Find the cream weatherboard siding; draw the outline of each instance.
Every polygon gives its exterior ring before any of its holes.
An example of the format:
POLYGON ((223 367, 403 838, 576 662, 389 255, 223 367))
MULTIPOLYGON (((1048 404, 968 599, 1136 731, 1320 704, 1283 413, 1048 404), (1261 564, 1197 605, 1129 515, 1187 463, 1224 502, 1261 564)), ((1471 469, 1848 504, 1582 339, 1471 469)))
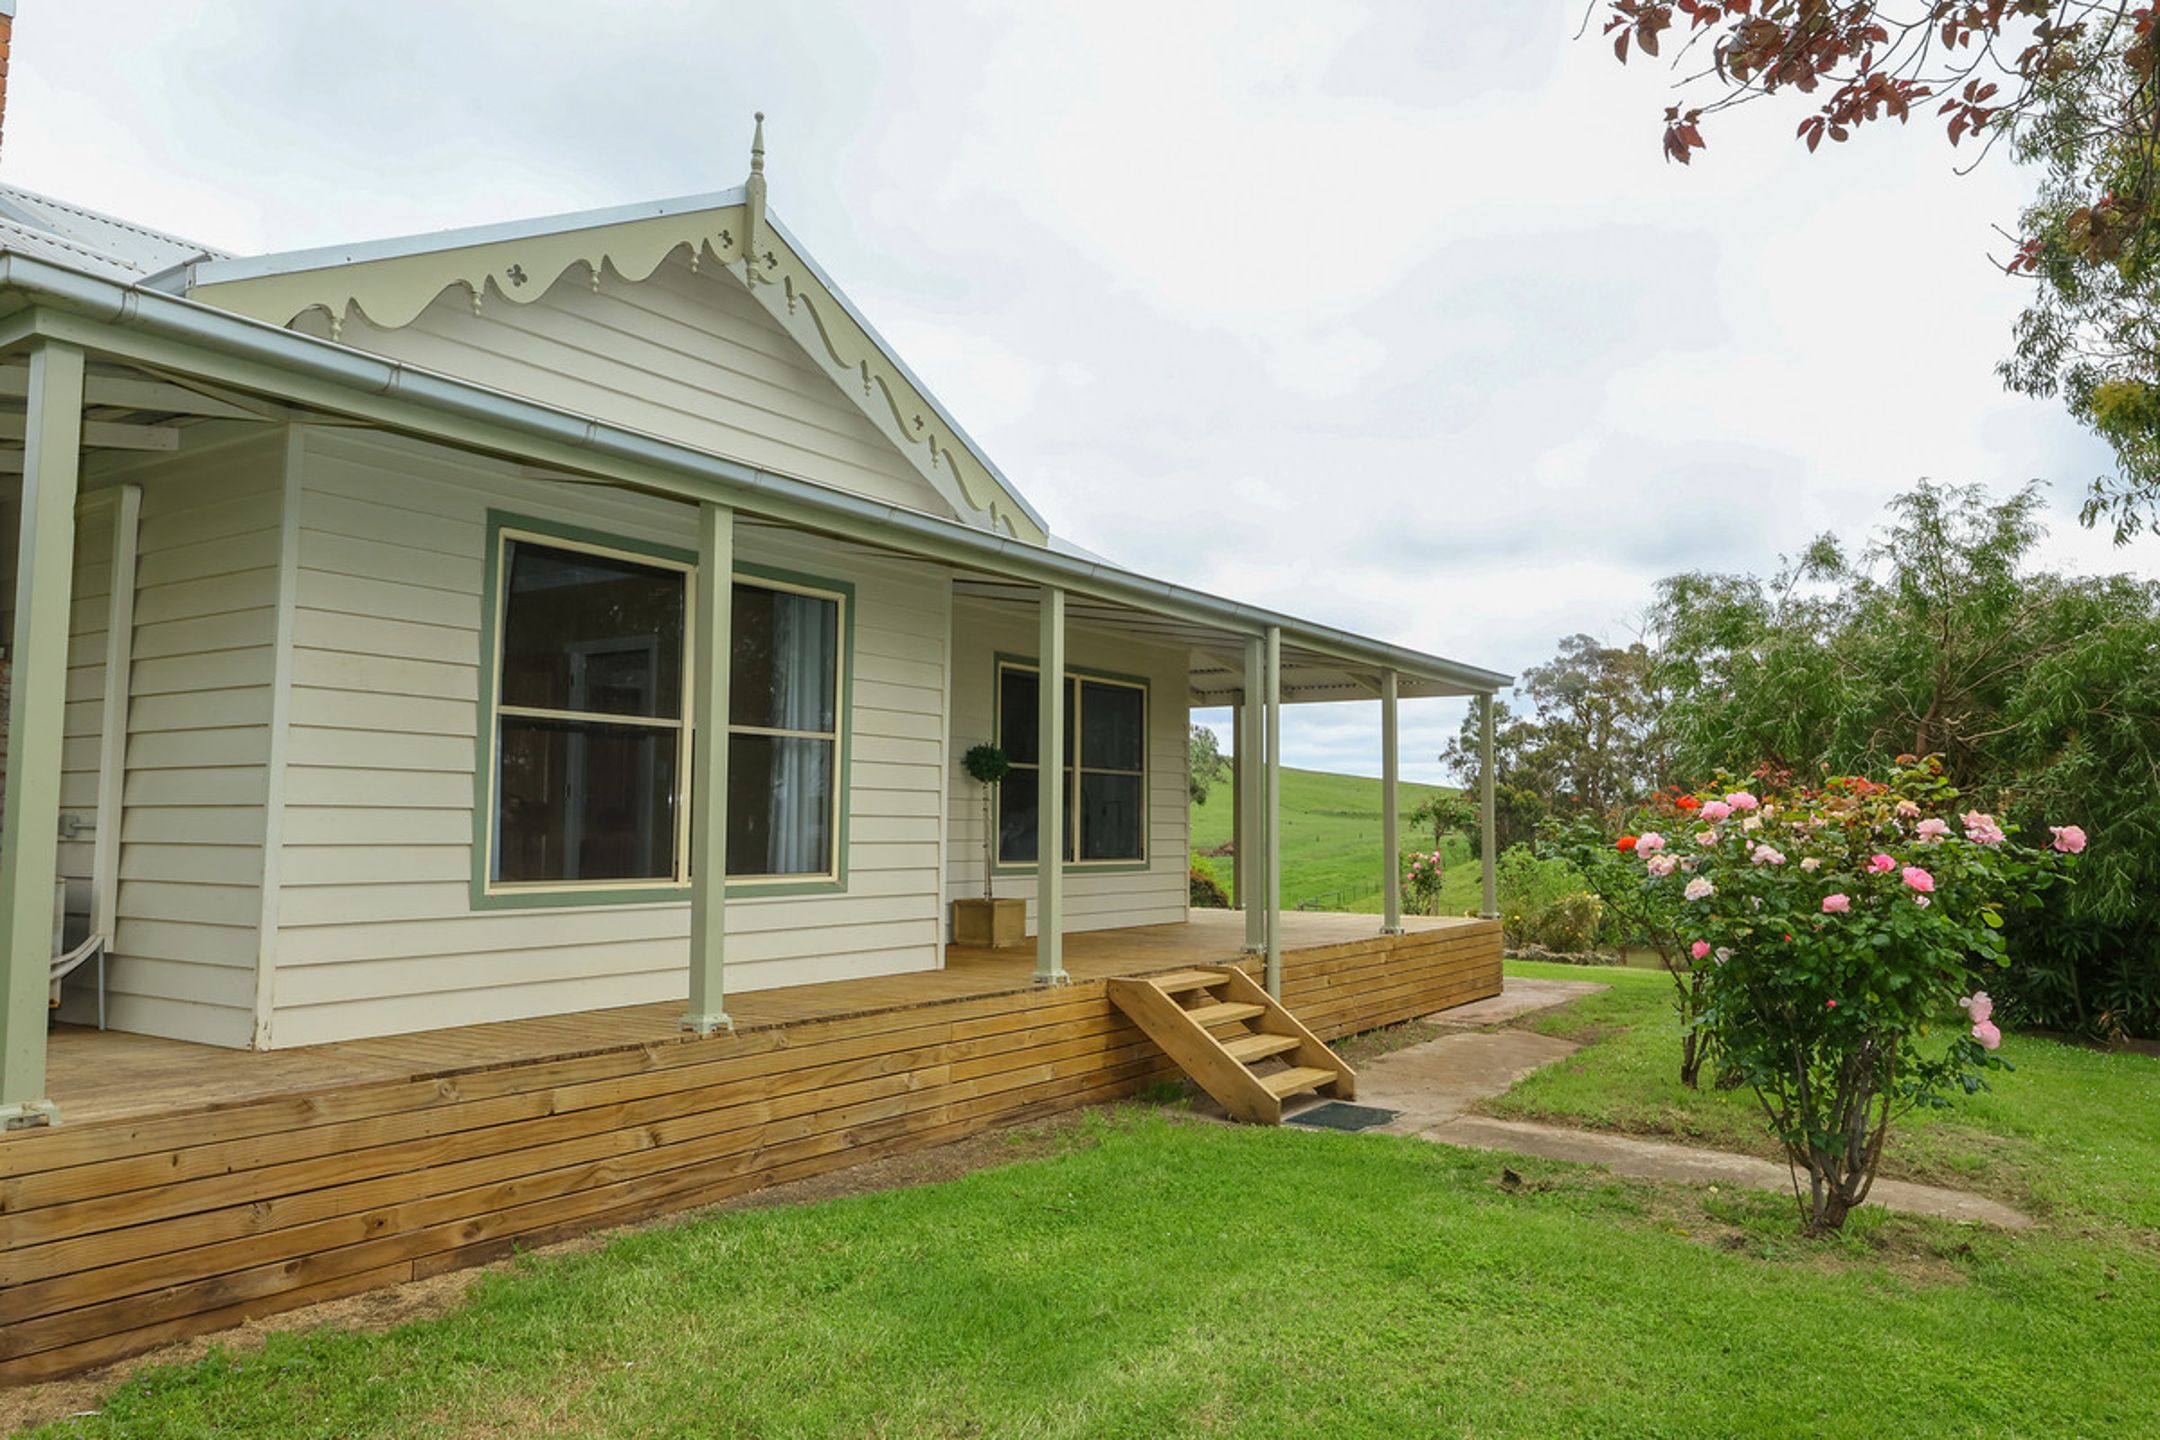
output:
MULTIPOLYGON (((278 890, 270 1045, 281 1046, 684 997, 687 988, 687 902, 475 909, 471 889, 486 527, 490 508, 648 543, 695 548, 697 522, 691 508, 602 486, 534 480, 503 464, 382 435, 318 428, 304 431, 278 890)), ((940 962, 939 863, 950 584, 944 569, 748 523, 738 533, 737 560, 848 582, 855 587, 846 893, 731 900, 727 907, 729 990, 935 968, 940 962)))
MULTIPOLYGON (((1189 891, 1188 722, 1188 660, 1182 652, 1074 627, 1067 634, 1068 667, 1148 680, 1148 728, 1149 845, 1146 869, 1069 867, 1066 879, 1065 902, 1067 931, 1179 922, 1188 918, 1189 891)), ((1032 609, 959 598, 954 603, 953 755, 995 738, 994 687, 997 657, 1031 659, 1038 650, 1037 619, 1032 609)), ((954 763, 951 782, 947 898, 974 898, 983 894, 983 790, 954 763)), ((1035 930, 1036 873, 1031 869, 997 877, 996 894, 1028 899, 1028 931, 1035 930)))
MULTIPOLYGON (((67 696, 63 724, 61 811, 63 824, 94 822, 100 794, 107 630, 112 582, 111 551, 114 517, 109 506, 91 503, 78 506, 69 635, 67 696)), ((86 912, 88 887, 93 871, 94 832, 63 828, 58 853, 58 874, 69 882, 70 931, 74 929, 73 915, 86 912)))
MULTIPOLYGON (((345 343, 783 473, 949 518, 953 510, 792 338, 728 274, 711 266, 693 273, 683 249, 643 281, 631 283, 606 270, 596 293, 583 267, 574 267, 531 304, 489 301, 477 316, 463 287, 451 287, 408 327, 385 331, 356 314, 340 330, 345 343)), ((293 328, 327 335, 327 319, 310 311, 293 328)))
MULTIPOLYGON (((95 479, 143 481, 115 940, 109 978, 111 1024, 131 1031, 234 1046, 248 1045, 253 1027, 285 440, 283 429, 195 427, 181 453, 100 468, 95 479)), ((88 818, 97 801, 97 703, 103 692, 104 617, 109 573, 109 520, 87 520, 78 547, 75 629, 71 642, 64 808, 88 818)), ((88 877, 91 845, 88 837, 62 850, 65 873, 88 877)), ((72 989, 68 1018, 91 1019, 87 989, 72 989)))

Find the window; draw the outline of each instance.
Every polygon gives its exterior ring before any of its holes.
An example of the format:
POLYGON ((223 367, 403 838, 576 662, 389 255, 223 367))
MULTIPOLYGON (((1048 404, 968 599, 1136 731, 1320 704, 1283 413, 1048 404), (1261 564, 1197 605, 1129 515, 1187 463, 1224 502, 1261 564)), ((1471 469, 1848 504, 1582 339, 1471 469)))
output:
MULTIPOLYGON (((493 730, 484 893, 612 891, 645 899, 652 889, 687 885, 693 651, 688 621, 696 568, 688 555, 619 549, 541 532, 497 529, 493 730)), ((846 589, 752 575, 734 579, 728 716, 727 871, 730 882, 839 881, 846 589)))
POLYGON ((732 657, 729 692, 727 869, 730 877, 828 877, 836 875, 841 696, 840 642, 845 598, 837 594, 736 582, 734 587, 732 657))
MULTIPOLYGON (((1065 715, 1065 750, 1062 760, 1067 824, 1060 843, 1066 863, 1128 863, 1146 860, 1146 686, 1138 681, 1068 673, 1061 688, 1065 715)), ((1019 662, 999 662, 997 678, 998 740, 1013 767, 998 789, 998 862, 1008 864, 1035 864, 1041 851, 1038 831, 1040 680, 1038 667, 1019 662)))

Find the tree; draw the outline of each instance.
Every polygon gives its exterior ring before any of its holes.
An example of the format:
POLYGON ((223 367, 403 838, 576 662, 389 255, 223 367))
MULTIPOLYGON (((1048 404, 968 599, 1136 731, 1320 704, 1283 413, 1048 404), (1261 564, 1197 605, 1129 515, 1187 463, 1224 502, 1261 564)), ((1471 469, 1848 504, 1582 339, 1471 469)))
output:
POLYGON ((1554 774, 1554 801, 1559 807, 1604 817, 1660 784, 1663 768, 1655 722, 1659 706, 1650 686, 1650 652, 1639 642, 1623 647, 1604 646, 1589 635, 1578 634, 1562 638, 1556 658, 1524 672, 1521 687, 1537 708, 1541 747, 1554 774))
MULTIPOLYGON (((1653 691, 1651 655, 1642 643, 1613 648, 1581 634, 1562 638, 1555 659, 1527 670, 1517 690, 1536 707, 1531 715, 1519 715, 1504 701, 1495 701, 1495 827, 1499 850, 1532 840, 1548 817, 1586 815, 1602 820, 1642 798, 1661 781, 1666 767, 1657 721, 1659 698, 1653 691)), ((1477 793, 1482 774, 1477 715, 1473 709, 1440 758, 1470 795, 1477 793)))
POLYGON ((1201 725, 1191 725, 1189 731, 1189 759, 1188 782, 1191 803, 1198 805, 1206 803, 1213 785, 1228 777, 1229 761, 1221 754, 1218 740, 1212 729, 1201 725))
MULTIPOLYGON (((1495 824, 1496 853, 1513 845, 1529 843, 1552 808, 1553 768, 1542 747, 1542 732, 1535 719, 1516 715, 1505 701, 1495 699, 1492 709, 1494 718, 1495 824)), ((1438 757, 1469 794, 1479 794, 1483 771, 1477 713, 1474 707, 1463 721, 1459 734, 1438 757)), ((1473 849, 1482 844, 1483 834, 1473 831, 1473 849)))
POLYGON ((1695 777, 1768 765, 1798 774, 1886 772, 1901 755, 1940 754, 1950 783, 2026 828, 2068 820, 2110 837, 2073 884, 2049 892, 2043 910, 2020 919, 2008 937, 2017 963, 1998 989, 2019 1020, 2082 1030, 2160 1034, 2160 910, 2147 899, 2160 887, 2160 670, 2160 586, 2123 576, 2080 577, 2033 570, 2028 563, 2041 534, 2039 492, 2030 487, 1999 500, 1978 489, 1923 484, 1891 503, 1888 524, 1857 559, 1826 535, 1772 577, 1690 574, 1664 580, 1651 617, 1658 641, 1654 683, 1670 696, 1663 718, 1678 774, 1695 777))
POLYGON ((2061 395, 2074 417, 2108 442, 2118 474, 2094 480, 2081 518, 2112 525, 2118 543, 2160 524, 2160 83, 2153 7, 2137 0, 1598 0, 1618 59, 1672 53, 1687 98, 1665 110, 1663 144, 1666 158, 1686 164, 1709 144, 1704 134, 1713 116, 1748 103, 1805 96, 1796 136, 1812 153, 1825 139, 1842 144, 1864 126, 1933 112, 1952 147, 1974 145, 1975 162, 1998 143, 2043 175, 2036 199, 2022 214, 2003 270, 2035 285, 2000 373, 2010 389, 2037 396, 2061 395))
POLYGON ((1432 832, 1434 853, 1440 851, 1446 836, 1455 833, 1474 834, 1477 823, 1477 808, 1465 795, 1436 792, 1423 797, 1411 810, 1406 818, 1409 823, 1432 832))

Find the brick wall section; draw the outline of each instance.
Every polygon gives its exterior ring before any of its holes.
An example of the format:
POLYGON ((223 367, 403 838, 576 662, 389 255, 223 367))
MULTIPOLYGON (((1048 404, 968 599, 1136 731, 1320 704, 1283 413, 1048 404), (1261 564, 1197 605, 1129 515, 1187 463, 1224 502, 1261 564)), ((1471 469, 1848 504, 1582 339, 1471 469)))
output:
MULTIPOLYGON (((1100 980, 768 1027, 725 1037, 666 1042, 325 1089, 233 1105, 26 1132, 0 1141, 0 1384, 40 1380, 263 1315, 493 1260, 513 1249, 718 1201, 728 1196, 1136 1092, 1177 1070, 1111 1003, 1100 980)), ((1318 1034, 1332 1039, 1500 992, 1499 926, 1490 922, 1286 953, 1283 998, 1318 1034)))

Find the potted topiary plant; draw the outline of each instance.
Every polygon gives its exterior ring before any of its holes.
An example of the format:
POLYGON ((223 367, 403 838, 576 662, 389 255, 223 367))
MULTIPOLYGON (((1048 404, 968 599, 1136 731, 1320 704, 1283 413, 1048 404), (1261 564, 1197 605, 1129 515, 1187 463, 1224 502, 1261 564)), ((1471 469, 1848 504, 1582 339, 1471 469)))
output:
POLYGON ((994 890, 996 837, 993 799, 995 788, 1012 768, 1006 753, 994 743, 976 744, 963 756, 963 768, 983 789, 984 827, 984 897, 954 901, 953 937, 956 944, 998 948, 1019 943, 1025 936, 1025 899, 996 897, 994 890))

